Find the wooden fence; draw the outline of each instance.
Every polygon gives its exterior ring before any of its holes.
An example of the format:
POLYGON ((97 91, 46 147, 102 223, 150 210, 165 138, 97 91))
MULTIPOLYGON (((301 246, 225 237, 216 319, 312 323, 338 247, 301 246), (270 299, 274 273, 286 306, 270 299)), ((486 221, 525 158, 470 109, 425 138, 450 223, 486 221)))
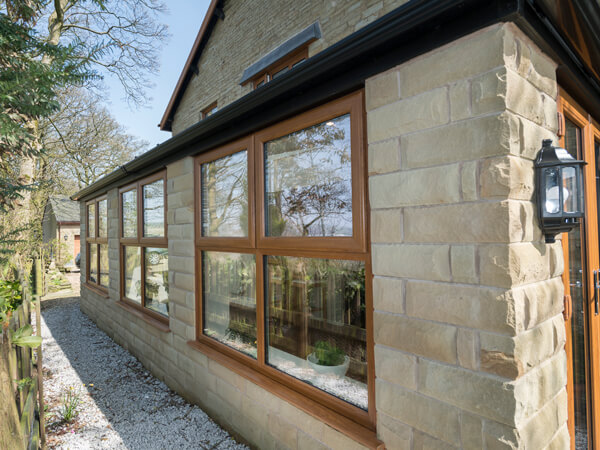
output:
POLYGON ((37 349, 16 346, 12 344, 9 329, 13 331, 31 323, 31 316, 35 313, 37 327, 36 334, 41 336, 40 304, 39 299, 33 302, 30 294, 24 288, 23 297, 23 303, 13 314, 7 327, 2 327, 0 338, 0 449, 39 449, 45 447, 43 390, 42 359, 42 350, 40 345, 37 349))

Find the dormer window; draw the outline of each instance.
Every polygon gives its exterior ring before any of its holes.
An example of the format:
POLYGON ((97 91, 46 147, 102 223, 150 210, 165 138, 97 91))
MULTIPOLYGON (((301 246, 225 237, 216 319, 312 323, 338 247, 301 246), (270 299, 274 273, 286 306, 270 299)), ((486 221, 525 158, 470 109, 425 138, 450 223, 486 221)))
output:
POLYGON ((319 23, 315 22, 261 58, 256 62, 244 70, 240 84, 245 85, 252 82, 254 89, 258 88, 272 80, 286 73, 293 68, 299 65, 309 57, 308 48, 310 44, 321 37, 321 32, 319 23))
POLYGON ((200 119, 203 120, 215 113, 218 109, 217 102, 214 102, 207 107, 202 110, 200 119))

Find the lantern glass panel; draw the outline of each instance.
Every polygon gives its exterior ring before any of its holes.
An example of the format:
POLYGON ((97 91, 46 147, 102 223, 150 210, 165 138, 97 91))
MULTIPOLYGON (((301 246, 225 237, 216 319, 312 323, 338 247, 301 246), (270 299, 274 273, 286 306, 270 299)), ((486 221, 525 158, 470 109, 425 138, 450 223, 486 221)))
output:
POLYGON ((563 204, 564 212, 569 213, 573 213, 577 212, 578 208, 577 201, 577 185, 576 168, 571 166, 572 167, 563 167, 562 171, 563 185, 563 204))
POLYGON ((543 184, 545 191, 544 214, 551 215, 560 213, 560 203, 559 180, 559 170, 553 167, 544 169, 543 184))

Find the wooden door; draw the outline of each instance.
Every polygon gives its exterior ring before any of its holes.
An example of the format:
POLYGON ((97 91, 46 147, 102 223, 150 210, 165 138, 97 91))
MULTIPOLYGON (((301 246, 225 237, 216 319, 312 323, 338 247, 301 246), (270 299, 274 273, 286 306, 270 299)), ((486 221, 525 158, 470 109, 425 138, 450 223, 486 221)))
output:
POLYGON ((565 264, 563 279, 565 290, 565 298, 570 298, 570 306, 566 305, 566 310, 572 312, 565 317, 567 338, 569 413, 569 429, 571 437, 571 448, 578 450, 600 448, 600 415, 597 411, 600 406, 600 302, 599 294, 600 274, 598 227, 598 196, 600 184, 600 168, 597 163, 600 155, 600 136, 590 117, 565 93, 561 92, 559 103, 559 110, 562 114, 560 144, 573 156, 578 159, 584 159, 587 163, 584 174, 586 214, 580 225, 569 232, 562 235, 562 241, 565 264))

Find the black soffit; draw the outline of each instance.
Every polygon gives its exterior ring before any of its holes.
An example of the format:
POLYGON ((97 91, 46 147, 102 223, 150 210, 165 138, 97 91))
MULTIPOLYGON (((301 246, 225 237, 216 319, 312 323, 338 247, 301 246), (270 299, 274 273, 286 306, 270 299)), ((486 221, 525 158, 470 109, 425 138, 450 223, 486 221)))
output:
POLYGON ((219 110, 215 113, 117 169, 73 196, 73 200, 86 200, 158 170, 175 161, 187 156, 198 154, 255 131, 364 86, 365 79, 424 53, 497 22, 515 22, 546 51, 561 62, 562 73, 598 107, 590 110, 600 112, 600 89, 571 48, 567 44, 540 6, 532 0, 414 0, 391 12, 307 60, 299 66, 219 110))

